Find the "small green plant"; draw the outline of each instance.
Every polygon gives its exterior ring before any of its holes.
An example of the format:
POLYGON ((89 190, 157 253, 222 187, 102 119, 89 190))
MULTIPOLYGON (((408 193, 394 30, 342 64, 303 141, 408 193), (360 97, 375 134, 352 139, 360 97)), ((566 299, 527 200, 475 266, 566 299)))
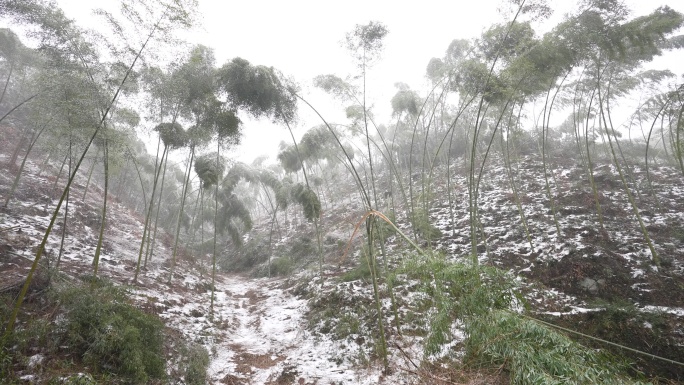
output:
POLYGON ((294 262, 291 257, 286 256, 282 256, 272 260, 271 268, 271 272, 273 275, 284 276, 290 275, 294 269, 294 262))
POLYGON ((376 221, 377 230, 378 238, 382 243, 386 242, 389 237, 393 236, 396 232, 394 228, 397 223, 396 216, 394 211, 389 211, 386 216, 393 224, 393 226, 382 220, 376 221))
POLYGON ((348 282, 357 280, 370 281, 371 277, 371 273, 369 264, 366 257, 362 257, 359 265, 343 274, 340 279, 344 282, 348 282))
POLYGON ((315 244, 313 242, 311 238, 305 236, 295 240, 291 247, 290 253, 294 259, 298 260, 304 257, 314 255, 316 252, 315 244))
MULTIPOLYGON (((14 365, 24 365, 28 356, 34 354, 39 350, 42 352, 52 352, 56 347, 54 339, 53 326, 48 320, 39 316, 27 320, 20 326, 13 329, 4 339, 0 338, 0 383, 1 385, 18 383, 11 379, 14 377, 14 365)), ((0 323, 5 323, 9 317, 11 310, 11 305, 12 299, 8 296, 2 296, 0 299, 0 323)))
POLYGON ((522 301, 515 291, 515 283, 507 273, 491 267, 466 265, 450 263, 437 256, 411 257, 398 272, 421 281, 421 288, 432 300, 433 307, 428 335, 425 344, 425 354, 429 357, 439 353, 445 345, 454 339, 452 330, 455 323, 465 331, 466 362, 471 365, 504 368, 511 372, 511 384, 627 384, 638 383, 622 375, 627 369, 607 355, 596 352, 571 340, 565 335, 511 310, 515 305, 520 306, 522 301))
POLYGON ((257 265, 266 262, 269 256, 272 251, 268 243, 268 238, 257 234, 250 237, 250 239, 225 257, 219 260, 219 265, 222 271, 237 272, 242 272, 247 271, 253 268, 257 265))
POLYGON ((72 351, 82 356, 85 363, 99 370, 120 375, 128 378, 134 383, 145 383, 154 378, 159 379, 165 375, 165 362, 163 354, 162 322, 156 317, 143 312, 128 303, 126 289, 104 284, 91 289, 80 287, 64 291, 60 296, 66 310, 66 320, 63 326, 63 339, 72 351))
POLYGON ((185 383, 188 385, 204 385, 207 381, 207 371, 210 361, 209 354, 204 346, 197 344, 193 344, 188 348, 187 355, 187 360, 185 363, 185 383))
POLYGON ((426 293, 432 299, 433 313, 430 317, 429 331, 425 344, 425 354, 430 357, 441 351, 443 346, 454 338, 452 331, 452 325, 456 319, 464 320, 473 315, 485 313, 493 309, 504 309, 509 307, 513 299, 515 284, 506 273, 500 270, 484 266, 473 266, 448 262, 439 255, 428 255, 424 256, 414 256, 406 260, 404 264, 396 273, 405 274, 411 278, 420 280, 421 284, 420 290, 426 293))
POLYGON ((498 366, 502 365, 511 371, 511 384, 635 384, 639 383, 619 374, 627 369, 620 366, 610 357, 587 348, 573 341, 566 336, 536 322, 506 310, 497 310, 475 317, 467 323, 466 330, 468 337, 466 344, 467 357, 470 362, 498 366))
POLYGON ((333 331, 335 335, 340 337, 340 339, 345 338, 351 335, 358 335, 361 331, 361 323, 357 315, 352 313, 345 313, 339 318, 338 322, 333 331))
POLYGON ((441 231, 436 227, 430 223, 428 214, 421 208, 416 208, 412 219, 412 223, 417 232, 421 235, 423 239, 428 240, 434 240, 439 239, 442 235, 441 231))
POLYGON ((0 341, 0 384, 9 384, 9 378, 11 377, 12 369, 12 356, 9 349, 5 341, 0 341))

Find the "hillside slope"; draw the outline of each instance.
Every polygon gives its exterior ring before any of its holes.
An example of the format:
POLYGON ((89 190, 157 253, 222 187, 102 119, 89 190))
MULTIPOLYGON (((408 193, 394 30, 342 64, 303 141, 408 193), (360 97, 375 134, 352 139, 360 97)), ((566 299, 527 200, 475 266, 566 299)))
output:
MULTIPOLYGON (((130 285, 133 301, 148 313, 157 314, 167 325, 167 334, 205 347, 210 357, 208 372, 210 383, 237 384, 360 384, 439 383, 438 378, 478 383, 508 382, 506 375, 484 371, 454 373, 417 362, 438 362, 446 356, 462 357, 465 336, 455 320, 452 339, 445 344, 441 354, 431 357, 422 352, 431 310, 410 316, 422 297, 410 280, 393 288, 402 295, 398 301, 404 315, 401 336, 389 329, 391 374, 383 374, 374 343, 373 291, 357 252, 343 256, 344 244, 362 213, 347 199, 332 203, 321 220, 326 239, 332 239, 323 277, 308 269, 291 277, 257 278, 218 272, 214 310, 210 310, 209 260, 184 254, 169 281, 171 236, 164 236, 136 283, 132 282, 142 234, 142 218, 114 198, 110 200, 107 228, 99 275, 120 285, 130 285)), ((683 361, 684 272, 683 179, 674 167, 658 166, 651 170, 654 195, 645 190, 645 172, 635 166, 632 171, 636 186, 641 186, 640 210, 664 263, 655 268, 615 172, 610 165, 597 166, 595 176, 601 185, 605 232, 598 229, 591 192, 586 186, 581 170, 571 163, 555 167, 554 174, 561 236, 556 235, 540 164, 526 157, 518 162, 516 180, 531 234, 532 248, 527 242, 504 168, 495 160, 484 176, 479 200, 482 228, 487 240, 478 245, 480 263, 512 272, 533 316, 677 361, 683 361)), ((40 167, 30 162, 14 201, 1 213, 0 252, 0 291, 14 294, 24 278, 56 202, 53 177, 38 176, 40 167)), ((34 309, 48 286, 68 286, 91 274, 102 198, 98 187, 81 200, 84 183, 77 177, 60 265, 61 276, 48 280, 47 269, 42 269, 30 292, 28 308, 34 309)), ((452 179, 453 222, 444 180, 436 176, 429 218, 441 234, 422 246, 442 252, 446 260, 455 262, 469 260, 469 223, 465 177, 452 179)), ((14 366, 17 377, 33 383, 47 383, 64 357, 50 357, 38 348, 14 366)), ((310 224, 301 224, 282 233, 272 258, 292 258, 314 267, 315 256, 284 255, 304 237, 314 238, 310 224)), ((635 368, 648 374, 681 381, 684 375, 680 367, 634 355, 635 368)), ((406 257, 406 245, 395 235, 388 239, 389 266, 400 266, 406 257)), ((61 223, 54 230, 46 248, 44 263, 53 267, 60 253, 61 223)), ((178 349, 171 344, 167 353, 169 379, 179 380, 183 375, 178 362, 178 349)), ((393 324, 386 282, 380 282, 387 325, 393 324)), ((263 218, 249 238, 263 240, 270 223, 263 218)), ((398 206, 396 223, 410 235, 405 210, 398 206)), ((11 183, 11 174, 0 175, 0 195, 6 194, 11 183)), ((55 322, 60 312, 32 314, 55 322)), ((22 315, 18 327, 30 323, 31 313, 22 315)), ((351 197, 355 192, 340 189, 337 194, 351 197)))
MULTIPOLYGON (((505 165, 500 157, 494 156, 484 170, 478 201, 481 228, 477 247, 479 264, 499 268, 515 277, 526 300, 530 314, 545 321, 672 360, 684 362, 684 238, 684 178, 677 168, 662 164, 651 164, 648 175, 642 165, 634 164, 625 170, 630 191, 634 196, 643 222, 662 262, 656 266, 616 169, 611 163, 599 160, 592 169, 603 217, 603 230, 599 222, 594 196, 585 170, 571 156, 551 159, 548 173, 561 234, 557 234, 552 206, 546 192, 543 166, 536 156, 522 156, 513 163, 512 175, 530 234, 528 241, 505 165)), ((466 170, 461 158, 452 164, 451 198, 448 193, 444 165, 430 173, 426 170, 404 179, 404 186, 413 183, 414 197, 431 196, 428 206, 432 239, 419 234, 418 239, 425 250, 435 250, 452 263, 470 263, 470 223, 466 170), (420 190, 424 182, 429 190, 420 190), (424 180, 430 174, 433 180, 424 180)), ((321 191, 335 191, 327 199, 336 203, 325 209, 322 220, 323 239, 346 242, 364 212, 347 202, 348 197, 358 196, 353 183, 337 180, 334 188, 321 191)), ((684 379, 684 367, 630 352, 588 339, 579 338, 583 343, 629 357, 635 369, 648 375, 680 380, 684 379)), ((354 280, 355 263, 363 265, 364 257, 350 255, 361 249, 361 243, 356 243, 350 254, 344 254, 346 249, 324 246, 330 268, 335 275, 365 288, 365 299, 372 301, 369 276, 354 280)), ((394 185, 394 195, 384 194, 379 204, 385 214, 392 214, 393 203, 396 210, 397 225, 408 237, 414 237, 408 208, 394 185)), ((400 266, 408 259, 406 251, 411 249, 399 236, 389 236, 386 246, 390 266, 400 266)), ((334 281, 328 295, 356 296, 359 292, 334 281)), ((280 241, 293 243, 293 235, 301 236, 301 229, 285 234, 280 241)), ((340 313, 356 314, 355 305, 346 306, 340 313)), ((322 323, 316 327, 330 335, 329 327, 322 323)), ((306 237, 315 239, 313 228, 309 225, 306 237)), ((381 292, 389 302, 387 287, 381 285, 381 292)), ((378 184, 379 191, 389 191, 388 185, 378 184)), ((269 227, 264 225, 257 230, 266 235, 269 227)), ((417 210, 425 208, 418 198, 415 204, 417 210)), ((394 287, 395 291, 404 292, 405 287, 394 287)), ((385 312, 393 313, 388 302, 385 312)), ((388 316, 386 323, 392 324, 392 317, 388 316)), ((379 180, 387 180, 382 173, 379 180)))
MULTIPOLYGON (((129 288, 133 302, 147 313, 158 315, 166 323, 168 383, 182 383, 184 374, 180 367, 180 342, 199 344, 209 352, 208 381, 214 384, 293 384, 336 383, 353 384, 406 383, 404 372, 381 380, 381 370, 376 366, 363 368, 353 367, 337 358, 350 348, 329 338, 312 335, 307 329, 308 301, 292 293, 294 278, 253 279, 248 277, 218 272, 216 277, 214 308, 210 309, 211 289, 209 260, 182 255, 170 280, 172 237, 162 235, 153 256, 141 270, 137 282, 133 282, 143 226, 141 216, 110 197, 105 238, 98 276, 112 282, 129 288)), ((69 205, 69 217, 61 257, 60 252, 62 228, 60 219, 48 241, 41 264, 16 328, 30 328, 37 318, 55 324, 63 315, 59 303, 49 303, 48 288, 60 289, 78 285, 92 275, 92 264, 100 221, 102 190, 92 185, 86 199, 82 200, 85 179, 78 176, 69 205), (60 275, 49 276, 59 257, 60 275)), ((38 245, 56 205, 57 190, 63 186, 64 180, 59 181, 56 191, 51 188, 56 170, 49 168, 40 175, 38 164, 29 161, 15 198, 0 214, 0 291, 7 310, 27 275, 38 245)), ((27 351, 15 352, 14 377, 0 381, 45 384, 52 380, 89 371, 88 367, 79 363, 82 357, 72 356, 67 346, 52 351, 46 346, 32 346, 27 351), (65 359, 75 363, 65 369, 65 359)), ((0 177, 0 197, 8 193, 13 175, 4 172, 0 177)), ((6 164, 9 156, 1 154, 0 163, 6 164)), ((59 218, 63 217, 63 206, 59 218)))

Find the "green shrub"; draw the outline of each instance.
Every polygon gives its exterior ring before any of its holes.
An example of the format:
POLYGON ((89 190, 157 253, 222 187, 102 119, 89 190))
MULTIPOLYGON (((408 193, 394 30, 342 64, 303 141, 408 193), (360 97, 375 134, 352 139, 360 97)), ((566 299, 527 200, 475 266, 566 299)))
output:
POLYGON ((14 344, 13 350, 26 355, 31 355, 36 349, 45 349, 48 353, 56 349, 53 332, 53 324, 46 318, 36 318, 27 320, 21 327, 17 327, 14 332, 14 344))
POLYGON ((219 265, 223 271, 236 272, 244 272, 268 260, 269 255, 272 251, 268 243, 268 237, 257 235, 253 235, 249 240, 239 247, 235 248, 233 252, 227 253, 225 257, 219 259, 219 265))
MULTIPOLYGON (((0 385, 16 383, 9 379, 14 376, 14 366, 23 364, 27 356, 33 355, 38 351, 45 353, 50 353, 55 350, 57 345, 54 339, 53 325, 48 319, 34 312, 34 317, 26 319, 16 324, 16 326, 3 342, 0 338, 0 385)), ((13 299, 9 296, 0 296, 0 325, 6 325, 13 308, 13 299)), ((28 306, 39 306, 37 301, 28 306)), ((45 298, 41 296, 41 301, 45 298)))
POLYGON ((431 317, 429 332, 425 344, 425 354, 429 356, 438 353, 444 345, 453 340, 452 327, 456 319, 461 322, 466 335, 466 361, 470 363, 507 369, 511 374, 511 384, 628 384, 634 382, 620 375, 626 368, 618 364, 609 356, 597 353, 560 333, 510 310, 515 305, 521 305, 522 299, 515 291, 515 284, 508 273, 490 267, 455 264, 435 256, 410 258, 398 272, 421 281, 421 289, 432 298, 435 313, 431 317))
POLYGON ((0 341, 0 384, 10 384, 9 379, 11 375, 12 371, 12 356, 7 344, 0 341))
POLYGON ((430 223, 429 215, 421 208, 415 208, 413 217, 412 218, 412 224, 416 230, 421 236, 425 240, 434 240, 439 239, 442 235, 441 231, 436 227, 430 223))
POLYGON ((370 280, 371 276, 370 266, 366 257, 362 257, 359 265, 343 274, 340 279, 344 282, 348 282, 358 280, 362 280, 366 281, 370 280))
POLYGON ((185 383, 188 385, 203 385, 207 383, 207 371, 210 361, 208 352, 202 345, 194 344, 189 347, 187 354, 187 358, 185 370, 185 383))
POLYGON ((291 274, 294 269, 294 261, 290 257, 284 256, 276 258, 271 261, 271 274, 278 276, 286 276, 291 274))
POLYGON ((431 298, 435 313, 430 316, 429 332, 425 344, 425 355, 431 356, 441 351, 443 346, 454 338, 452 331, 452 325, 455 319, 464 319, 470 316, 483 313, 493 309, 504 309, 509 307, 513 299, 514 282, 501 270, 483 266, 474 267, 467 265, 451 263, 439 255, 415 256, 406 260, 404 265, 396 272, 421 281, 419 289, 424 292, 431 298))
POLYGON ((314 255, 316 252, 316 246, 312 239, 306 236, 302 236, 302 237, 295 239, 291 246, 290 253, 295 260, 299 260, 304 257, 314 255))
POLYGON ((165 362, 163 354, 163 323, 156 317, 145 313, 127 303, 127 292, 122 288, 106 285, 91 290, 82 287, 64 291, 61 296, 66 312, 66 319, 63 329, 65 342, 70 346, 70 350, 82 356, 85 363, 91 365, 97 369, 121 375, 137 383, 145 383, 151 378, 162 378, 165 373, 165 362))
POLYGON ((511 372, 511 384, 628 384, 637 383, 618 374, 625 370, 606 355, 595 352, 573 341, 566 336, 536 322, 505 310, 497 310, 472 318, 466 325, 467 340, 466 345, 467 357, 472 362, 486 363, 495 366, 504 366, 511 372))

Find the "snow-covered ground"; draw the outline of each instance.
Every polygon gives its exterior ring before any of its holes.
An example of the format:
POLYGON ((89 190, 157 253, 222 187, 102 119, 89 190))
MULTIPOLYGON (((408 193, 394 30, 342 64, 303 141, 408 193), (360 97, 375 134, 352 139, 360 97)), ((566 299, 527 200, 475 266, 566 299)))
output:
MULTIPOLYGON (((201 266, 194 262, 180 259, 169 283, 171 250, 160 242, 152 260, 141 271, 136 284, 133 280, 142 234, 142 222, 128 208, 110 200, 105 245, 100 260, 99 276, 130 287, 136 301, 141 307, 157 312, 169 327, 175 329, 189 341, 203 345, 209 353, 210 361, 208 373, 212 384, 391 384, 410 383, 405 372, 384 375, 380 366, 353 367, 343 356, 355 354, 351 348, 324 335, 314 335, 307 330, 308 301, 292 293, 291 279, 255 279, 242 276, 217 273, 213 311, 210 310, 210 278, 201 266)), ((57 202, 48 189, 30 194, 22 192, 20 200, 15 200, 0 215, 0 225, 3 229, 2 240, 12 251, 11 257, 0 259, 0 286, 23 281, 34 256, 33 248, 40 242, 57 202)), ((79 276, 92 274, 92 260, 97 242, 101 194, 91 191, 84 202, 80 194, 74 194, 69 207, 70 215, 59 270, 75 279, 79 276)), ((61 244, 61 218, 49 239, 42 262, 56 263, 61 244)), ((36 176, 38 168, 31 164, 22 182, 23 186, 47 186, 50 182, 47 178, 36 176)), ((5 175, 1 185, 8 186, 9 175, 5 175)), ((38 377, 32 374, 25 374, 27 381, 38 377)), ((174 357, 169 357, 169 366, 174 365, 174 357)), ((63 206, 58 219, 63 217, 63 206)))
MULTIPOLYGON (((220 275, 217 280, 213 314, 210 308, 210 291, 189 292, 182 296, 176 294, 144 289, 137 294, 155 298, 155 302, 163 305, 164 309, 160 315, 170 326, 179 330, 190 340, 204 345, 210 353, 211 361, 209 372, 211 380, 217 383, 237 383, 264 384, 268 383, 369 384, 380 383, 380 368, 360 371, 337 359, 339 352, 345 350, 341 343, 322 336, 313 336, 306 328, 307 322, 304 316, 308 310, 307 301, 292 294, 281 279, 247 279, 243 277, 220 275)), ((201 282, 195 277, 184 281, 189 286, 200 286, 201 282)))
MULTIPOLYGON (((137 283, 133 281, 143 227, 138 215, 112 199, 108 211, 108 223, 99 274, 119 284, 130 285, 138 304, 159 314, 166 324, 190 341, 203 345, 210 355, 209 375, 212 384, 405 384, 424 383, 424 379, 412 373, 422 361, 421 338, 392 336, 390 358, 391 374, 385 374, 378 358, 361 365, 360 352, 366 354, 353 335, 339 340, 310 324, 310 300, 297 293, 297 281, 311 272, 289 279, 260 279, 217 273, 213 312, 210 308, 210 279, 199 261, 180 258, 169 282, 171 249, 159 241, 153 258, 141 272, 137 283)), ((532 160, 522 159, 516 178, 532 239, 532 248, 525 238, 520 217, 501 166, 489 167, 481 189, 479 208, 488 245, 481 244, 480 262, 508 269, 519 280, 533 309, 540 315, 568 316, 601 310, 587 304, 586 298, 628 293, 641 311, 682 316, 684 307, 676 292, 662 293, 677 283, 684 268, 684 240, 667 234, 674 226, 681 227, 684 192, 681 175, 670 167, 657 167, 652 170, 656 195, 662 209, 657 211, 645 193, 640 207, 647 227, 652 231, 657 249, 670 263, 664 270, 650 265, 651 256, 635 222, 623 191, 619 187, 607 189, 601 197, 609 239, 602 239, 597 228, 592 196, 582 183, 579 168, 556 170, 554 189, 562 235, 556 235, 552 212, 543 188, 544 181, 532 160)), ((0 216, 2 246, 9 257, 0 260, 0 287, 23 279, 57 201, 51 189, 53 180, 37 176, 38 167, 29 162, 18 196, 0 216)), ((73 277, 91 273, 101 206, 101 193, 94 186, 84 202, 81 198, 84 181, 77 180, 60 268, 73 277)), ((453 179, 454 217, 452 221, 444 183, 435 183, 435 201, 430 212, 431 221, 443 234, 432 244, 450 260, 467 259, 470 246, 467 205, 467 188, 461 175, 453 179)), ((54 264, 59 253, 63 208, 46 248, 44 259, 54 264)), ((372 298, 370 287, 353 283, 335 284, 352 299, 372 298)), ((348 236, 358 218, 342 223, 323 222, 336 239, 348 236)), ((603 183, 615 183, 615 171, 607 166, 597 168, 597 175, 603 175, 603 183)), ((454 322, 454 339, 444 349, 456 348, 464 337, 454 322)), ((7 191, 11 174, 0 175, 0 187, 7 191)), ((404 212, 397 212, 401 228, 408 230, 404 212)), ((325 301, 326 286, 322 284, 316 301, 325 301)), ((352 210, 344 200, 339 210, 349 214, 352 210)), ((293 234, 286 234, 274 243, 293 239, 293 234)), ((394 241, 387 249, 397 249, 401 246, 394 241)), ((388 298, 383 298, 383 307, 389 310, 388 298)), ((643 179, 643 173, 633 170, 637 178, 643 179)))

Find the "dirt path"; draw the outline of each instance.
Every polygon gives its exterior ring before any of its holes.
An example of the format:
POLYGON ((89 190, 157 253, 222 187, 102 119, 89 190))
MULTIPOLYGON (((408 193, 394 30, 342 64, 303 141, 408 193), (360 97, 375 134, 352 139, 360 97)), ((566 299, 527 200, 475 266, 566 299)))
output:
MULTIPOLYGON (((213 384, 376 384, 380 382, 379 375, 376 370, 360 372, 339 358, 338 352, 345 350, 338 343, 318 336, 313 336, 307 331, 304 317, 307 307, 306 300, 294 296, 289 289, 284 289, 282 280, 250 279, 237 276, 221 276, 217 283, 213 317, 209 311, 210 291, 189 290, 183 293, 164 292, 160 290, 142 290, 139 294, 155 300, 163 309, 160 315, 170 326, 179 330, 191 341, 203 344, 210 353, 211 361, 208 373, 213 384)), ((190 289, 200 287, 199 277, 188 274, 183 277, 183 284, 190 289)))

